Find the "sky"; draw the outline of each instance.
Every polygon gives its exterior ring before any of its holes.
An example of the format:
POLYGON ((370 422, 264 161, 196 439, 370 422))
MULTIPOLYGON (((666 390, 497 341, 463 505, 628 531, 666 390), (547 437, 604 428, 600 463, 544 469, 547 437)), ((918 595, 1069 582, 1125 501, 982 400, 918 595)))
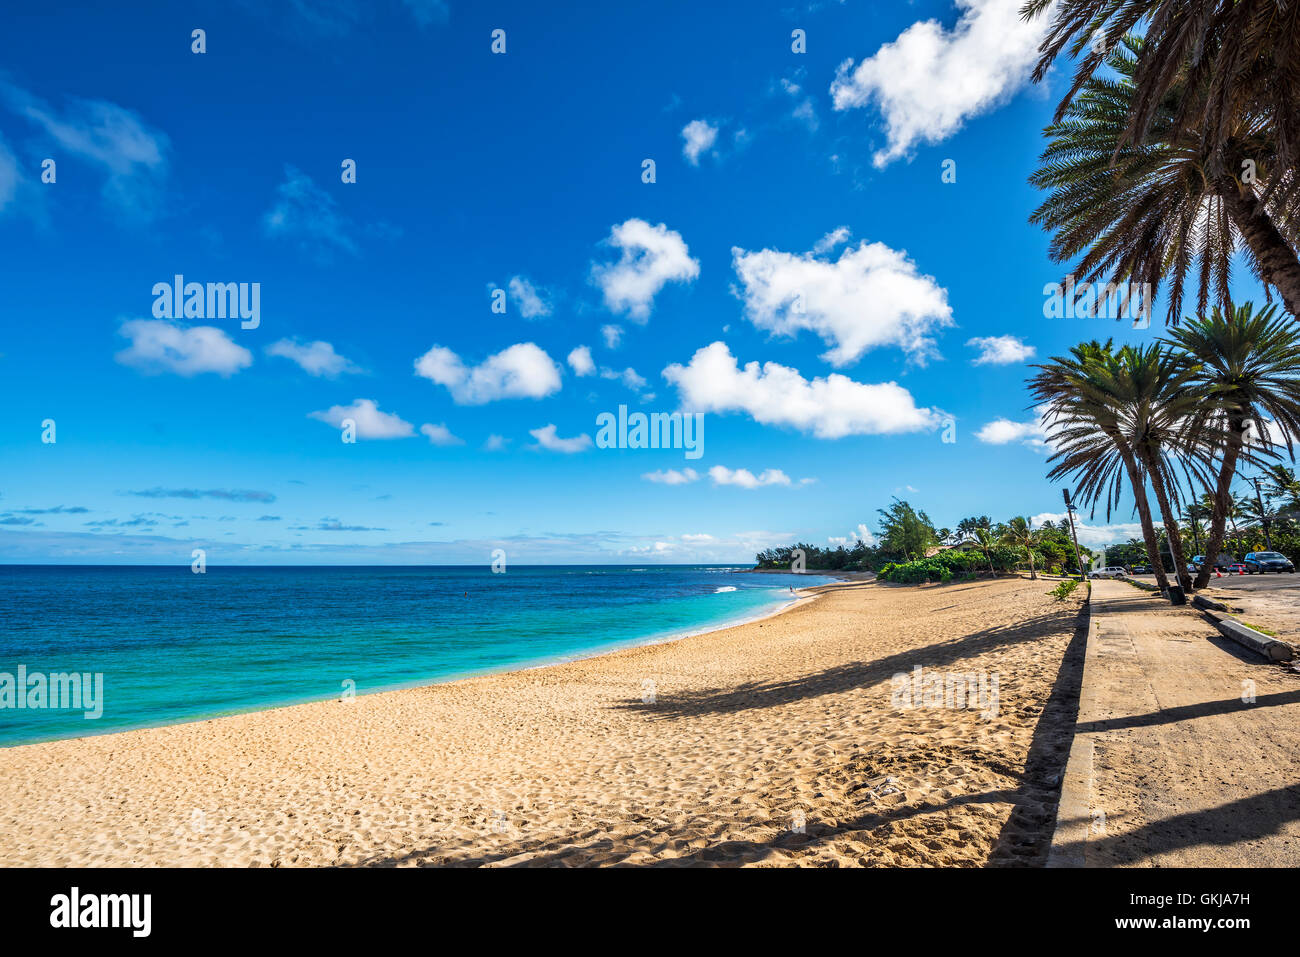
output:
MULTIPOLYGON (((1147 342, 1161 331, 1162 304, 1148 330, 1123 319, 1051 315, 1046 291, 1069 271, 1046 256, 1049 237, 1027 219, 1043 197, 1028 182, 1069 66, 1028 82, 1043 25, 1019 20, 1020 0, 871 4, 856 2, 541 4, 421 0, 294 0, 282 3, 136 3, 127 8, 15 9, 0 42, 0 563, 189 563, 196 548, 213 564, 486 564, 496 548, 516 563, 742 562, 774 544, 874 541, 879 509, 902 497, 946 527, 969 515, 1061 517, 1061 488, 1046 481, 1048 446, 1023 384, 1032 365, 1088 337, 1147 342), (600 429, 623 408, 702 422, 693 448, 635 448, 600 429), (235 314, 208 284, 242 284, 245 313, 235 314)), ((1127 502, 1115 516, 1085 519, 1080 541, 1096 545, 1138 534, 1127 502)))

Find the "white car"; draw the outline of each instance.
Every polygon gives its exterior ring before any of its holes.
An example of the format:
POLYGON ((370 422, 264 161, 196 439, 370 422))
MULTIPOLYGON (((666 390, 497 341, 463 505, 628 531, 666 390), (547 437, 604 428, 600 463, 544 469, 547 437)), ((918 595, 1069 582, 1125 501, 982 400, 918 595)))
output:
POLYGON ((1127 573, 1125 568, 1117 566, 1107 566, 1093 571, 1090 575, 1091 578, 1109 578, 1116 579, 1125 577, 1127 573))

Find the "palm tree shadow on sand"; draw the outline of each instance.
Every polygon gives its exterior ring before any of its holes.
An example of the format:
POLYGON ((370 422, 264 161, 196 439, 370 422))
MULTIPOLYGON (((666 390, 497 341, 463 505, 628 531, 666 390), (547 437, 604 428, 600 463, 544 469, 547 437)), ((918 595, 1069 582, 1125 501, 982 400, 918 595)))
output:
MULTIPOLYGON (((624 831, 611 839, 611 826, 603 824, 514 843, 497 851, 465 840, 441 843, 395 855, 376 856, 361 863, 370 866, 492 866, 568 867, 621 862, 652 867, 733 866, 764 861, 793 863, 822 847, 850 837, 871 842, 871 832, 886 826, 933 816, 970 804, 1013 804, 1012 811, 994 843, 988 866, 1044 866, 1055 820, 1061 782, 1077 711, 1087 624, 1086 609, 1073 616, 1074 633, 1034 733, 1024 768, 997 767, 998 772, 1016 780, 1016 786, 912 804, 872 805, 863 814, 833 822, 808 820, 805 833, 798 833, 766 817, 726 821, 728 829, 742 828, 766 835, 753 840, 711 839, 692 818, 692 827, 647 819, 617 821, 624 831)), ((774 707, 868 686, 909 671, 916 664, 939 669, 1005 647, 1057 634, 1071 623, 1069 611, 1033 617, 1010 627, 993 627, 953 640, 895 654, 875 661, 855 662, 784 681, 661 697, 653 706, 633 698, 613 706, 658 721, 681 721, 700 716, 774 707)))

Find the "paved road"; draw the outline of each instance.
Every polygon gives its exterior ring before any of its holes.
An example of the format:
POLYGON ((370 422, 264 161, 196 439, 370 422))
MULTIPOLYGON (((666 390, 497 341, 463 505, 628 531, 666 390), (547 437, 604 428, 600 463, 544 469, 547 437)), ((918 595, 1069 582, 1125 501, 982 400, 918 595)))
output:
MULTIPOLYGON (((1265 574, 1229 575, 1225 573, 1221 578, 1211 577, 1209 588, 1248 591, 1273 591, 1292 590, 1296 592, 1297 601, 1300 601, 1300 573, 1292 574, 1265 574)), ((1154 583, 1154 575, 1134 575, 1135 580, 1154 583)))
POLYGON ((1100 580, 1093 585, 1089 634, 1076 733, 1064 779, 1050 866, 1192 866, 1293 867, 1300 865, 1300 774, 1295 759, 1300 750, 1300 674, 1251 654, 1224 639, 1204 617, 1189 606, 1178 607, 1122 582, 1100 580))

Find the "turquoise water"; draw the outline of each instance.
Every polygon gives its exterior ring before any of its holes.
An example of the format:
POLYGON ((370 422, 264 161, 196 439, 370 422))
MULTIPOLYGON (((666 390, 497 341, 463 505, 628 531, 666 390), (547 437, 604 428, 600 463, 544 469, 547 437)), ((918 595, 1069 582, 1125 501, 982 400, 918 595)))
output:
POLYGON ((790 588, 830 582, 817 575, 738 574, 735 566, 511 566, 505 574, 492 574, 487 567, 211 567, 200 576, 187 567, 0 566, 0 682, 24 665, 28 674, 102 673, 103 715, 89 720, 77 709, 0 707, 0 746, 170 723, 340 696, 353 681, 358 694, 558 661, 693 632, 760 616, 791 600, 790 588))

